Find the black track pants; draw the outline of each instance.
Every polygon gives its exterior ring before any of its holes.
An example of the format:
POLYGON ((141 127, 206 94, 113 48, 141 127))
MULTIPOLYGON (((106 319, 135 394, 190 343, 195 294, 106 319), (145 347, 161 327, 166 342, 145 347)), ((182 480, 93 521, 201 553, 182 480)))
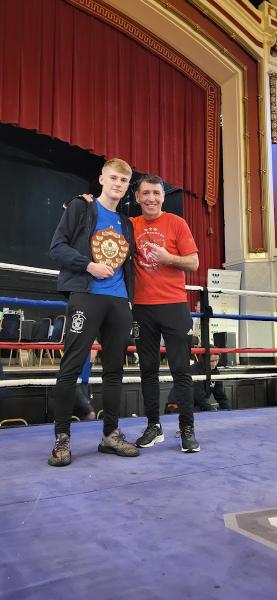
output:
POLYGON ((149 422, 159 423, 159 399, 160 395, 159 380, 160 354, 160 339, 162 334, 165 342, 168 361, 174 384, 175 397, 178 405, 180 416, 180 424, 185 425, 193 425, 194 421, 193 412, 193 394, 192 379, 190 373, 190 353, 188 332, 192 329, 192 321, 187 303, 176 303, 178 304, 143 305, 134 305, 133 310, 134 321, 139 325, 133 329, 139 336, 136 340, 140 363, 142 388, 146 415, 149 422))
POLYGON ((124 358, 132 324, 131 313, 127 299, 103 295, 96 295, 88 293, 72 293, 69 300, 64 353, 61 363, 54 394, 55 405, 55 433, 70 433, 70 422, 75 400, 75 387, 76 381, 81 372, 91 346, 100 331, 102 349, 103 380, 102 389, 103 410, 104 416, 104 434, 109 435, 118 425, 121 395, 124 358))

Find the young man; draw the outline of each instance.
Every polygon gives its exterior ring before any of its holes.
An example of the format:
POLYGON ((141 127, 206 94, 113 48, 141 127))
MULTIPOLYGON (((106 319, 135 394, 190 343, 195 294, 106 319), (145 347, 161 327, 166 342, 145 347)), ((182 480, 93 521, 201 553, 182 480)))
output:
POLYGON ((135 267, 135 292, 133 314, 135 325, 134 329, 140 364, 142 388, 148 424, 143 434, 137 441, 137 447, 147 448, 165 440, 159 417, 159 394, 160 338, 164 338, 170 370, 173 378, 176 401, 179 408, 179 420, 181 439, 181 452, 196 452, 200 450, 199 442, 195 439, 193 409, 193 391, 190 370, 190 359, 188 333, 192 327, 192 321, 187 302, 187 295, 185 289, 185 271, 196 271, 198 267, 198 254, 196 245, 186 221, 174 214, 162 212, 162 207, 165 195, 163 181, 159 176, 143 175, 137 184, 136 199, 142 210, 142 215, 131 219, 134 229, 136 246, 135 267))
POLYGON ((57 289, 69 295, 67 326, 63 356, 55 390, 55 425, 56 443, 47 463, 52 466, 65 466, 71 463, 70 440, 70 422, 75 399, 75 385, 91 346, 96 336, 100 331, 102 347, 103 380, 102 392, 104 419, 102 440, 98 447, 99 452, 108 453, 131 457, 140 454, 135 445, 126 441, 125 437, 118 428, 124 357, 132 324, 131 312, 129 304, 133 297, 132 255, 134 246, 132 225, 128 219, 116 211, 119 202, 127 191, 132 173, 130 166, 120 159, 113 159, 106 162, 98 179, 103 188, 100 196, 94 203, 88 203, 79 197, 73 199, 68 205, 54 235, 50 250, 50 257, 61 267, 57 289))

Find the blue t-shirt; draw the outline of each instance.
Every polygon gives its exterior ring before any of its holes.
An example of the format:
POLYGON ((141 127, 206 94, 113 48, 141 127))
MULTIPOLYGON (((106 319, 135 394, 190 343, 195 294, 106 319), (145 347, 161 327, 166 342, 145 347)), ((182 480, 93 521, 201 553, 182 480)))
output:
MULTIPOLYGON (((114 272, 113 276, 103 279, 98 279, 94 277, 93 278, 90 289, 91 293, 109 295, 118 297, 127 298, 128 296, 123 273, 123 268, 119 267, 114 272)), ((109 228, 112 226, 118 233, 122 234, 122 226, 120 217, 118 213, 107 209, 97 200, 96 200, 98 211, 98 215, 96 227, 93 234, 100 230, 104 230, 109 228)))

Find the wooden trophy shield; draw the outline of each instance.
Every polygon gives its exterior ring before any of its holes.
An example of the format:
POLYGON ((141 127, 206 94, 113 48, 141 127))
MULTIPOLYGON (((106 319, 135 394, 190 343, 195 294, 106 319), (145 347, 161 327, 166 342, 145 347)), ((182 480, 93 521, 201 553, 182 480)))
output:
POLYGON ((121 267, 127 256, 129 249, 129 245, 123 235, 119 233, 111 226, 109 229, 99 230, 91 237, 91 251, 94 262, 103 263, 110 266, 114 269, 121 267))

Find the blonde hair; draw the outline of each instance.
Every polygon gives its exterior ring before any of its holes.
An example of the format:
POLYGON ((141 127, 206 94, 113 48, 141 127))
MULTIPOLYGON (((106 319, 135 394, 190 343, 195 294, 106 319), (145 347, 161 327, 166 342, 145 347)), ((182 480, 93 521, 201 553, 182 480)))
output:
POLYGON ((132 169, 129 164, 125 161, 121 159, 117 158, 113 158, 106 161, 102 168, 102 174, 105 168, 112 168, 119 172, 129 176, 131 179, 132 173, 132 169))

